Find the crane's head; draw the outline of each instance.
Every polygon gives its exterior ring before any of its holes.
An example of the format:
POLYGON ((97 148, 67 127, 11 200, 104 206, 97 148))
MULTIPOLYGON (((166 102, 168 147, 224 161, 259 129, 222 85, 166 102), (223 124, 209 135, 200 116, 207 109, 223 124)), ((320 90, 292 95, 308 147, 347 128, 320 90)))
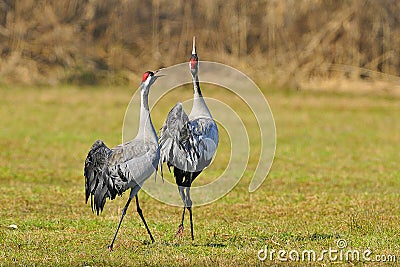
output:
POLYGON ((144 88, 150 88, 150 86, 154 83, 156 79, 165 75, 156 75, 157 72, 159 72, 159 70, 157 70, 153 72, 151 71, 147 71, 143 74, 141 83, 141 87, 144 88))
POLYGON ((192 75, 196 75, 197 74, 199 65, 198 58, 196 51, 195 40, 195 35, 193 38, 193 45, 192 52, 189 64, 192 75))

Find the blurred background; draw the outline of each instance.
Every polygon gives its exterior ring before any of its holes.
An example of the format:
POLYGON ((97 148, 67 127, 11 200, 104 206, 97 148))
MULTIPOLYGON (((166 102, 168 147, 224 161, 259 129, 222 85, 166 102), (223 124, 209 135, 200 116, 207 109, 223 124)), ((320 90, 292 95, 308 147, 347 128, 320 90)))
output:
POLYGON ((197 36, 200 59, 228 64, 245 72, 260 85, 272 84, 281 87, 298 88, 346 88, 348 82, 365 81, 374 82, 371 90, 395 90, 399 85, 400 55, 400 2, 393 0, 380 1, 348 0, 331 1, 327 0, 285 0, 234 1, 210 0, 199 1, 135 0, 0 0, 0 82, 5 83, 57 85, 61 83, 88 84, 126 84, 148 69, 155 69, 187 61, 193 35, 197 36))

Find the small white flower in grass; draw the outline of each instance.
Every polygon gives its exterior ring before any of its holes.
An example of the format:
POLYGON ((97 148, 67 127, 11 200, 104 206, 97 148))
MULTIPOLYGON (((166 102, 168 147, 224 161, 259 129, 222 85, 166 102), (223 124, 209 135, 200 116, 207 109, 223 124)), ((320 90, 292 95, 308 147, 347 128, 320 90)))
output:
POLYGON ((14 224, 12 224, 8 226, 8 228, 16 230, 14 229, 18 229, 18 226, 14 224))

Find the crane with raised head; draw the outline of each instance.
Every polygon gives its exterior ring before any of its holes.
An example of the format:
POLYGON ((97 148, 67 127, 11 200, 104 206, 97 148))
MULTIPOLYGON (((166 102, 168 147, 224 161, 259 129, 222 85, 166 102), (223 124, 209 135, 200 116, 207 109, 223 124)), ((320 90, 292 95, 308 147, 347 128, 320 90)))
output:
POLYGON ((116 195, 120 195, 131 188, 129 198, 123 209, 119 223, 111 243, 108 247, 111 252, 118 232, 131 200, 135 197, 136 203, 137 211, 145 226, 152 242, 155 242, 146 222, 139 204, 138 193, 143 184, 157 169, 159 162, 160 155, 157 135, 151 120, 148 102, 148 96, 150 87, 160 75, 156 75, 157 71, 155 72, 148 71, 143 74, 140 86, 141 99, 140 112, 140 121, 138 133, 134 139, 113 148, 108 148, 102 140, 97 140, 92 146, 85 161, 84 171, 85 181, 86 204, 90 197, 92 210, 98 214, 103 210, 107 197, 111 200, 115 199, 116 195))
POLYGON ((180 226, 179 224, 177 235, 181 237, 183 235, 185 210, 189 210, 190 219, 191 237, 194 241, 192 211, 192 201, 190 195, 190 189, 193 182, 200 173, 210 164, 218 146, 218 128, 208 108, 201 91, 198 75, 199 63, 196 50, 195 37, 193 37, 193 46, 189 64, 194 93, 192 110, 188 116, 184 110, 181 103, 177 103, 169 113, 161 129, 159 141, 160 147, 160 167, 165 161, 169 169, 173 166, 173 172, 180 196, 184 205, 180 226))

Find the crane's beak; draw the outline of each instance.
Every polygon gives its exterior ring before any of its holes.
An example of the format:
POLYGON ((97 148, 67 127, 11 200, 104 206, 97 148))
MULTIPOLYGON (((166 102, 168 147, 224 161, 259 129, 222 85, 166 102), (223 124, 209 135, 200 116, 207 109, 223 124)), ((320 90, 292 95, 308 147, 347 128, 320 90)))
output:
POLYGON ((193 42, 192 51, 192 55, 196 55, 196 51, 195 40, 195 36, 193 36, 193 42))
POLYGON ((154 74, 151 79, 150 84, 150 86, 159 78, 167 75, 163 74, 156 74, 163 70, 164 69, 160 69, 158 70, 157 70, 153 72, 154 74))
POLYGON ((162 68, 157 70, 156 70, 152 73, 154 73, 154 75, 153 77, 158 77, 167 76, 164 74, 156 74, 158 73, 165 69, 166 68, 162 68))

